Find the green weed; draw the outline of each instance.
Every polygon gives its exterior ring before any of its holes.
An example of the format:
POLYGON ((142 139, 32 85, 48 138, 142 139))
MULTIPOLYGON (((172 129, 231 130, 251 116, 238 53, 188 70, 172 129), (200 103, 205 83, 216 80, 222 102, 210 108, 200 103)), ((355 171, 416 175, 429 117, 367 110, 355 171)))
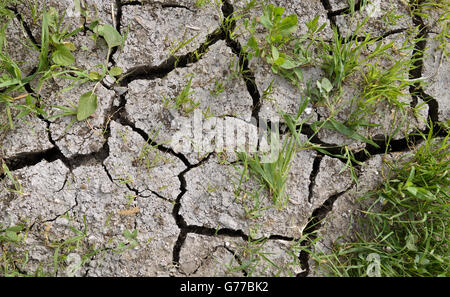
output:
POLYGON ((244 167, 244 171, 242 175, 247 175, 246 169, 260 181, 261 185, 267 189, 274 205, 279 208, 286 207, 289 197, 286 193, 285 187, 290 169, 290 162, 294 156, 296 148, 296 144, 294 139, 291 137, 285 140, 281 149, 278 150, 278 154, 274 161, 268 162, 264 161, 257 153, 251 155, 245 152, 238 152, 238 157, 241 163, 244 167))
POLYGON ((314 256, 325 270, 332 275, 347 276, 449 276, 449 267, 450 255, 448 251, 450 240, 448 232, 449 228, 449 178, 448 173, 450 168, 448 136, 442 139, 433 139, 431 130, 428 135, 421 135, 426 142, 418 148, 412 157, 390 164, 392 174, 385 179, 382 189, 366 194, 374 200, 373 204, 365 211, 365 215, 358 224, 361 228, 356 241, 337 243, 332 254, 314 256))
POLYGON ((192 74, 189 80, 186 85, 177 97, 173 98, 167 98, 163 95, 162 94, 162 98, 165 108, 182 109, 186 114, 190 113, 200 105, 200 102, 195 102, 190 96, 195 93, 191 91, 190 90, 193 77, 193 76, 192 74))
POLYGON ((318 26, 318 16, 306 24, 308 28, 308 33, 299 38, 295 38, 293 34, 297 31, 298 27, 297 14, 289 15, 283 18, 284 8, 275 6, 271 4, 266 5, 262 3, 263 15, 250 21, 248 18, 244 19, 244 26, 251 35, 245 47, 249 61, 256 56, 263 59, 272 66, 272 71, 286 78, 298 87, 303 80, 302 66, 310 65, 313 61, 312 47, 316 42, 315 35, 325 27, 325 24, 318 26), (264 39, 259 39, 255 33, 259 23, 268 32, 264 39))
MULTIPOLYGON (((34 49, 39 52, 39 61, 34 71, 25 77, 17 62, 11 59, 6 51, 5 44, 6 37, 4 32, 10 22, 4 23, 0 31, 0 68, 2 72, 0 83, 2 90, 0 94, 0 101, 4 106, 8 123, 4 128, 13 128, 13 118, 19 119, 29 114, 36 114, 48 119, 40 93, 45 81, 57 77, 74 81, 70 86, 61 92, 67 91, 75 86, 91 81, 98 81, 91 91, 81 95, 78 105, 71 108, 56 105, 62 112, 51 117, 54 118, 62 116, 76 116, 77 120, 81 121, 86 119, 94 113, 97 107, 97 98, 95 91, 101 80, 108 74, 115 77, 121 74, 119 67, 114 67, 108 70, 107 65, 111 51, 114 47, 123 46, 124 38, 110 25, 101 25, 97 19, 86 26, 94 32, 95 37, 99 36, 107 42, 108 52, 104 65, 96 65, 103 70, 99 73, 80 69, 74 66, 75 58, 72 52, 76 50, 74 44, 66 40, 84 30, 83 25, 73 30, 63 26, 64 15, 60 16, 55 8, 50 7, 47 12, 45 5, 42 12, 38 12, 36 3, 29 3, 34 18, 41 14, 41 35, 40 48, 33 44, 34 49)), ((2 6, 0 14, 4 13, 11 19, 11 13, 5 13, 9 10, 2 6)))
POLYGON ((1 254, 0 262, 1 270, 0 275, 8 277, 19 276, 25 276, 28 274, 21 272, 21 267, 28 262, 28 253, 23 254, 19 253, 10 247, 21 247, 23 243, 26 238, 28 230, 24 224, 20 224, 6 228, 0 228, 0 256, 1 254))

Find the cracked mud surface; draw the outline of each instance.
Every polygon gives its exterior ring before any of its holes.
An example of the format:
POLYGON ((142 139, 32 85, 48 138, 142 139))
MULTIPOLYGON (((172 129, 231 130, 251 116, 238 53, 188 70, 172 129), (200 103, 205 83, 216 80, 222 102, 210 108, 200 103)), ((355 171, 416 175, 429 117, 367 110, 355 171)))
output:
MULTIPOLYGON (((95 0, 85 2, 96 7, 103 22, 114 25, 119 32, 128 34, 123 50, 117 50, 110 58, 110 66, 121 66, 126 74, 119 84, 112 85, 105 81, 96 90, 100 106, 88 121, 77 122, 66 132, 70 117, 47 120, 36 117, 27 117, 15 123, 15 128, 2 136, 0 155, 22 188, 22 194, 11 192, 12 182, 2 173, 0 195, 0 226, 8 227, 23 222, 30 228, 25 244, 29 260, 21 269, 31 273, 40 267, 51 274, 54 250, 48 242, 61 242, 73 236, 72 226, 78 230, 86 229, 84 244, 75 253, 83 256, 94 246, 102 252, 89 256, 75 275, 83 276, 245 276, 247 272, 237 268, 251 256, 248 252, 250 240, 264 239, 257 252, 265 254, 276 266, 263 261, 254 267, 252 276, 312 276, 314 264, 298 247, 306 244, 301 237, 317 231, 321 239, 316 245, 316 249, 327 250, 338 237, 351 233, 351 218, 362 207, 357 199, 381 183, 384 158, 393 158, 406 152, 419 138, 409 135, 416 129, 427 131, 425 123, 428 118, 435 123, 449 119, 449 61, 442 59, 441 51, 435 41, 417 42, 406 55, 418 53, 425 58, 416 70, 409 73, 409 79, 431 77, 425 87, 415 84, 401 100, 407 104, 423 104, 421 115, 406 114, 403 119, 393 119, 388 106, 379 106, 377 122, 380 126, 362 131, 365 136, 373 137, 379 148, 325 129, 314 135, 308 123, 328 117, 326 109, 309 104, 312 115, 302 129, 300 137, 322 146, 331 154, 337 154, 345 144, 352 149, 356 160, 363 164, 356 166, 359 184, 355 184, 343 159, 326 155, 313 149, 299 150, 294 155, 287 183, 289 202, 285 209, 273 208, 270 194, 263 191, 260 214, 255 218, 247 217, 245 198, 234 195, 239 179, 235 154, 224 145, 224 152, 193 153, 168 143, 175 134, 194 121, 192 113, 167 108, 161 97, 173 98, 178 95, 192 76, 191 90, 201 112, 210 116, 203 124, 201 132, 207 133, 213 126, 230 124, 239 131, 257 129, 251 118, 270 119, 280 111, 295 114, 303 93, 283 78, 272 73, 271 69, 259 58, 248 61, 241 52, 249 37, 242 31, 235 39, 221 26, 224 18, 245 5, 245 1, 214 1, 202 8, 195 7, 195 1, 146 1, 95 0), (409 121, 408 128, 397 134, 388 146, 383 137, 401 120, 409 121), (171 54, 174 44, 194 37, 193 41, 175 53, 177 62, 171 54), (124 230, 138 230, 134 246, 124 235, 124 230), (272 81, 274 100, 268 100, 262 95, 272 81), (223 92, 213 94, 217 81, 223 83, 223 92), (241 73, 234 71, 236 66, 246 70, 241 73)), ((388 42, 404 43, 406 36, 403 31, 410 26, 419 26, 418 36, 432 37, 429 21, 410 16, 402 1, 378 1, 363 10, 356 4, 356 20, 371 15, 364 29, 388 42), (386 25, 382 20, 383 12, 392 8, 401 13, 400 25, 386 25)), ((336 26, 342 36, 352 32, 355 20, 347 12, 347 1, 330 0, 284 1, 268 1, 286 8, 287 14, 296 13, 300 21, 299 32, 306 31, 302 21, 320 15, 319 24, 325 24, 322 38, 332 39, 332 26, 336 26)), ((105 61, 107 49, 101 42, 93 49, 90 30, 71 37, 76 47, 87 46, 88 55, 75 52, 77 66, 89 69, 105 61)), ((63 80, 53 79, 42 90, 41 97, 54 105, 63 105, 69 100, 77 104, 79 96, 93 87, 88 83, 64 93, 58 92, 67 86, 63 80)), ((23 7, 18 7, 8 44, 19 44, 20 21, 25 25, 31 42, 40 41, 40 33, 23 7)), ((344 97, 356 95, 360 78, 356 76, 343 85, 344 97)), ((324 74, 320 67, 304 68, 305 79, 319 80, 324 74)), ((33 64, 37 58, 23 47, 16 58, 33 64)), ((260 184, 253 177, 244 186, 244 190, 253 190, 260 184)), ((69 3, 49 1, 55 7, 64 12, 69 3)), ((79 25, 78 20, 69 18, 67 22, 79 25)), ((257 16, 260 10, 253 10, 250 15, 257 16)), ((350 107, 342 106, 344 116, 350 107)), ((56 275, 65 275, 66 271, 58 271, 56 275)), ((50 115, 58 111, 49 109, 50 115)))

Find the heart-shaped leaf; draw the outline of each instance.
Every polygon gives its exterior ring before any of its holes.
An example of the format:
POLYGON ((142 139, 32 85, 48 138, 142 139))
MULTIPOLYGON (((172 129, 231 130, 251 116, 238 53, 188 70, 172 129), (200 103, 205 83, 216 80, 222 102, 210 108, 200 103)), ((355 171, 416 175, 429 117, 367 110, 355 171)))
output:
POLYGON ((123 39, 119 32, 112 26, 108 24, 105 25, 100 25, 96 27, 96 33, 97 33, 104 38, 107 43, 109 48, 111 48, 122 45, 123 39))
POLYGON ((123 72, 122 68, 117 66, 112 67, 109 71, 109 74, 112 76, 118 76, 122 74, 123 72))
POLYGON ((56 46, 56 50, 53 52, 52 57, 53 62, 56 64, 64 66, 72 65, 75 61, 75 59, 73 55, 67 47, 62 44, 60 44, 56 46))
POLYGON ((89 79, 93 81, 97 81, 102 79, 102 76, 97 72, 93 71, 89 73, 89 79))
POLYGON ((97 107, 97 96, 91 91, 87 92, 80 96, 77 112, 77 120, 81 121, 84 120, 90 116, 96 111, 97 107))
POLYGON ((322 80, 321 86, 328 94, 332 89, 333 87, 331 83, 328 79, 324 77, 322 80))

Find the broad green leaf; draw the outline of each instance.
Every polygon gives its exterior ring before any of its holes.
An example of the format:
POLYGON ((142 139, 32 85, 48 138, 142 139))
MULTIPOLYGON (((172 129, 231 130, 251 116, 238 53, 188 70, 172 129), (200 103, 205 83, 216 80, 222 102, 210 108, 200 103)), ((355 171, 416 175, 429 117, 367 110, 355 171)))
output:
POLYGON ((412 187, 408 187, 405 189, 413 195, 413 196, 417 196, 418 191, 419 190, 415 187, 410 186, 412 187))
POLYGON ((96 111, 97 107, 97 96, 91 91, 86 93, 85 93, 80 97, 77 112, 77 120, 80 121, 84 120, 90 116, 96 111))
POLYGON ((77 49, 75 45, 71 42, 64 42, 64 46, 71 51, 75 51, 77 49))
POLYGON ((280 31, 280 33, 286 36, 291 34, 295 32, 297 29, 297 15, 293 14, 288 16, 282 20, 278 28, 280 31))
POLYGON ((321 85, 321 86, 328 94, 332 89, 333 87, 331 83, 328 79, 324 77, 322 80, 321 85))
POLYGON ((251 48, 256 51, 257 49, 258 51, 258 44, 255 38, 253 37, 255 36, 251 36, 248 41, 247 44, 247 46, 251 48))
POLYGON ((117 66, 115 66, 110 69, 109 74, 112 76, 118 76, 122 74, 123 72, 122 68, 117 66))
POLYGON ((276 65, 272 65, 271 69, 274 74, 278 74, 278 67, 276 65))
POLYGON ((285 10, 285 8, 283 7, 279 7, 275 6, 272 4, 270 4, 269 7, 272 12, 273 10, 273 15, 275 19, 280 18, 284 12, 285 10))
POLYGON ((112 26, 108 24, 104 25, 100 25, 96 27, 97 31, 96 31, 99 35, 103 37, 107 43, 109 48, 111 48, 122 45, 123 39, 119 32, 112 26))
POLYGON ((300 63, 292 61, 293 60, 286 59, 282 65, 281 64, 281 68, 286 69, 292 69, 297 67, 300 66, 300 63))
POLYGON ((97 72, 93 71, 89 73, 89 79, 93 81, 97 81, 102 79, 102 76, 97 72))
POLYGON ((5 233, 6 236, 10 241, 17 242, 20 240, 16 232, 10 231, 8 229, 5 233))
POLYGON ((271 21, 269 16, 265 15, 264 15, 260 17, 260 23, 266 28, 270 30, 271 28, 272 30, 273 25, 271 21))
POLYGON ((278 59, 274 61, 274 64, 279 65, 277 66, 283 67, 283 64, 284 66, 286 60, 284 59, 286 58, 280 57, 278 59))
POLYGON ((274 46, 272 46, 272 57, 274 61, 278 59, 279 57, 279 53, 278 49, 274 46))
POLYGON ((24 230, 25 227, 22 225, 15 225, 17 226, 13 226, 6 229, 8 231, 14 232, 18 233, 16 232, 22 232, 20 231, 24 230))
POLYGON ((335 130, 346 136, 354 139, 360 141, 368 143, 372 145, 377 148, 379 148, 379 147, 376 143, 369 139, 359 134, 355 131, 340 123, 331 117, 329 120, 324 123, 323 127, 326 128, 330 129, 335 130))
POLYGON ((303 74, 300 68, 294 68, 294 70, 293 70, 298 79, 298 81, 302 82, 303 80, 303 74))
POLYGON ((53 52, 52 57, 53 62, 56 64, 64 66, 72 65, 75 61, 75 59, 73 55, 67 47, 62 44, 60 44, 56 46, 56 50, 53 52))

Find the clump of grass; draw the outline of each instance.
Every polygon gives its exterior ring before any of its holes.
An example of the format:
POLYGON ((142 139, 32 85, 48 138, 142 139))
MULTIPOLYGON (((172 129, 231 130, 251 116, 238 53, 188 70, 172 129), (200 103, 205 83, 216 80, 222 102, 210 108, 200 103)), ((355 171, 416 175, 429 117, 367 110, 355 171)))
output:
POLYGON ((20 267, 28 262, 28 255, 19 253, 14 250, 15 247, 20 247, 23 243, 26 238, 28 230, 24 224, 19 224, 6 228, 0 228, 0 276, 10 277, 17 276, 25 276, 27 275, 20 271, 20 267))
MULTIPOLYGON (((348 116, 345 123, 348 127, 368 126, 375 126, 370 120, 376 109, 381 104, 385 104, 397 112, 405 116, 410 108, 410 104, 400 99, 408 95, 409 87, 414 84, 414 80, 408 80, 408 73, 416 67, 414 64, 415 59, 403 54, 400 58, 396 59, 390 56, 384 57, 389 59, 392 65, 385 67, 380 66, 378 61, 372 64, 366 63, 368 70, 362 73, 364 80, 361 87, 362 87, 361 95, 354 98, 350 101, 352 111, 348 116)), ((401 54, 406 51, 412 50, 412 44, 408 44, 408 39, 403 45, 401 49, 397 50, 401 54)), ((393 43, 389 43, 389 47, 394 49, 393 43)))
POLYGON ((364 33, 362 38, 357 35, 363 33, 362 28, 368 20, 367 16, 364 20, 357 24, 355 31, 349 36, 345 37, 341 37, 336 28, 333 28, 333 39, 331 43, 329 43, 322 41, 322 67, 333 84, 340 91, 342 83, 351 73, 361 69, 366 63, 370 64, 370 60, 374 58, 386 55, 386 50, 392 47, 392 42, 384 45, 377 38, 373 38, 369 33, 364 33), (367 55, 363 54, 367 48, 376 43, 376 48, 367 55))
POLYGON ((195 93, 191 90, 190 91, 193 78, 192 74, 189 80, 186 85, 177 97, 173 98, 167 98, 163 95, 162 94, 162 98, 165 108, 181 109, 187 114, 189 114, 194 110, 200 105, 200 101, 195 101, 191 97, 191 95, 195 93))
POLYGON ((319 25, 318 20, 318 16, 306 23, 308 29, 307 33, 298 38, 294 34, 298 28, 298 19, 296 14, 289 15, 283 17, 285 8, 262 3, 263 16, 251 19, 244 18, 244 25, 246 29, 251 35, 245 47, 249 61, 254 57, 260 57, 267 63, 271 65, 272 70, 274 73, 286 78, 298 87, 303 80, 303 74, 301 68, 312 64, 314 59, 313 54, 313 47, 317 43, 316 34, 324 29, 325 24, 319 25), (266 32, 265 38, 259 38, 255 32, 261 28, 266 32))
POLYGON ((450 204, 449 187, 449 172, 450 166, 448 136, 442 139, 433 139, 431 130, 427 136, 423 135, 425 143, 417 149, 411 159, 390 165, 393 175, 388 177, 381 189, 368 194, 368 196, 375 198, 375 202, 367 210, 360 224, 361 230, 357 235, 356 241, 337 244, 332 254, 314 256, 329 274, 340 276, 450 276, 449 266, 450 260, 449 246, 450 242, 449 231, 450 204))
POLYGON ((282 148, 278 150, 278 153, 274 160, 265 160, 256 153, 252 155, 245 152, 239 152, 238 157, 241 163, 244 167, 243 175, 247 176, 247 170, 257 178, 265 189, 267 189, 274 205, 280 209, 286 206, 290 196, 286 192, 286 184, 291 165, 291 161, 294 156, 296 148, 296 143, 293 137, 289 137, 284 142, 282 148))

